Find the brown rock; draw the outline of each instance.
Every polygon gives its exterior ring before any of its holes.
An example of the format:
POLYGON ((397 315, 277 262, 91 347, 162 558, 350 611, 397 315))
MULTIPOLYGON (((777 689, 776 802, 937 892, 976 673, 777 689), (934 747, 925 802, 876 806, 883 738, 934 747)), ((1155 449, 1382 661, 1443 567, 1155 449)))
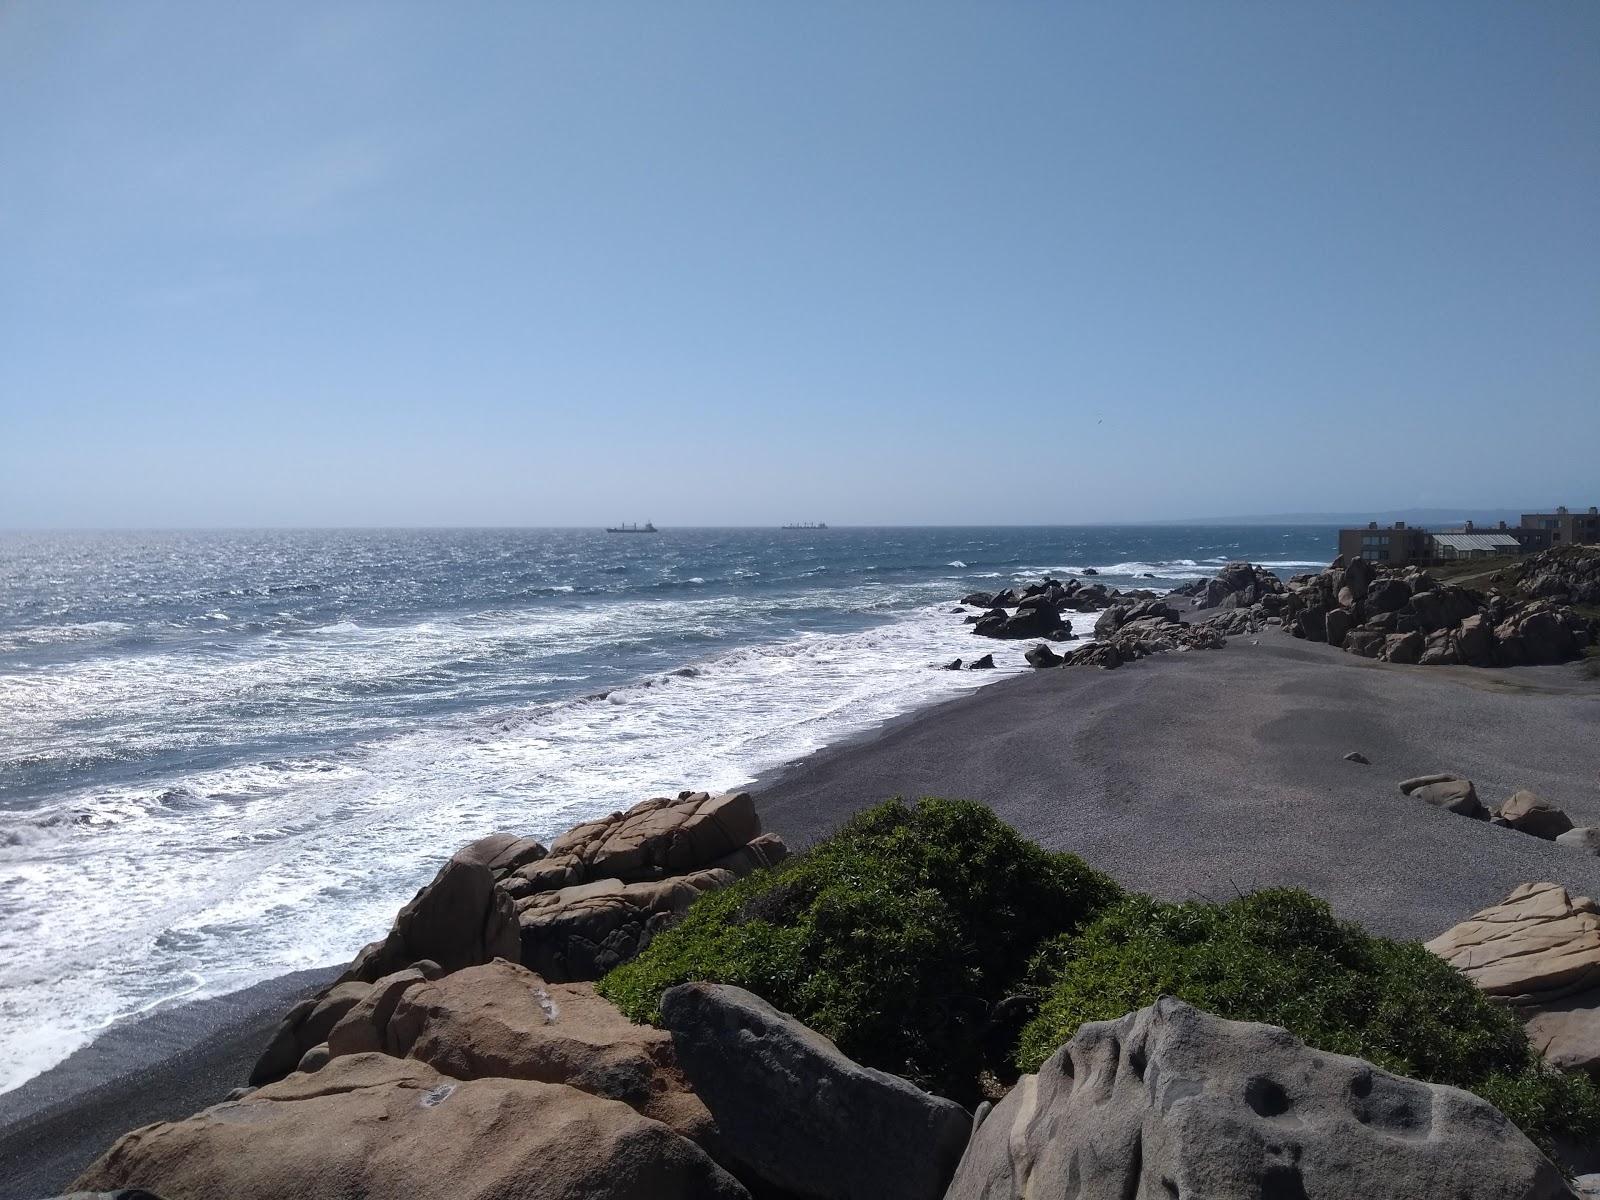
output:
POLYGON ((436 963, 428 962, 393 973, 375 982, 363 997, 330 1030, 327 1041, 329 1057, 364 1052, 398 1053, 386 1045, 385 1032, 391 1015, 403 995, 409 988, 439 976, 440 971, 436 963))
POLYGON ((1574 825, 1563 811, 1527 790, 1518 790, 1506 801, 1497 814, 1504 823, 1522 832, 1548 840, 1553 840, 1572 829, 1574 825))
POLYGON ((371 982, 423 960, 433 960, 445 973, 501 957, 515 957, 517 950, 517 926, 513 899, 497 888, 492 870, 478 859, 475 842, 465 853, 451 857, 435 878, 401 909, 387 937, 364 948, 340 979, 371 982))
POLYGON ((1505 900, 1478 913, 1427 943, 1426 947, 1452 963, 1488 994, 1522 1006, 1543 1004, 1600 986, 1600 908, 1588 897, 1573 898, 1556 883, 1520 884, 1505 900))
POLYGON ((387 1026, 391 1052, 410 1056, 455 1079, 502 1077, 564 1084, 623 1103, 705 1145, 714 1131, 710 1116, 679 1071, 670 1033, 631 1022, 611 1003, 596 995, 591 984, 550 984, 528 969, 500 959, 406 990, 387 1026))
POLYGON ((1526 1027, 1531 1042, 1549 1065, 1559 1070, 1595 1072, 1600 1070, 1600 991, 1591 991, 1527 1011, 1526 1027))
POLYGON ((249 1078, 250 1086, 260 1086, 280 1079, 294 1071, 308 1051, 326 1041, 332 1029, 369 991, 371 985, 360 981, 343 981, 336 984, 319 996, 301 1002, 291 1009, 277 1028, 268 1046, 256 1063, 249 1078))
POLYGON ((658 798, 645 801, 622 813, 577 826, 551 844, 551 859, 576 859, 584 880, 615 878, 628 883, 696 870, 738 849, 761 832, 752 796, 742 791, 713 797, 703 792, 681 792, 677 798, 658 798))
POLYGON ((124 1136, 80 1177, 75 1187, 99 1191, 137 1184, 169 1200, 349 1200, 353 1197, 448 1197, 452 1200, 692 1200, 748 1200, 747 1193, 694 1143, 621 1103, 561 1085, 510 1079, 454 1080, 415 1060, 360 1053, 336 1058, 314 1075, 299 1074, 181 1121, 148 1125, 124 1136))
POLYGON ((1444 774, 1417 777, 1401 782, 1399 786, 1402 793, 1456 814, 1484 820, 1489 815, 1478 798, 1472 781, 1444 774))
POLYGON ((655 882, 626 883, 617 879, 605 879, 535 894, 517 902, 521 938, 520 961, 552 983, 597 979, 615 966, 636 956, 660 930, 671 927, 701 893, 726 886, 737 878, 732 870, 710 869, 655 882))

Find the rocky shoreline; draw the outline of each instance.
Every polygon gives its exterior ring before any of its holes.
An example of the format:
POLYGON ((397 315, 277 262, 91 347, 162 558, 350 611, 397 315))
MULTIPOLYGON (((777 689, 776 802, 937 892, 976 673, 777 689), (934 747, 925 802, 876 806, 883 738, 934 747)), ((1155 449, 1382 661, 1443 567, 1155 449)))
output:
POLYGON ((1244 561, 1224 564, 1214 577, 1179 586, 1164 594, 1143 590, 1120 592, 1096 583, 1048 578, 1023 588, 967 595, 961 604, 986 610, 964 616, 976 634, 993 638, 1067 640, 1073 632, 1062 611, 1098 612, 1094 641, 1062 656, 1041 643, 1024 656, 1030 667, 1088 666, 1110 669, 1160 652, 1223 648, 1228 637, 1275 629, 1363 657, 1405 665, 1495 667, 1560 664, 1581 658, 1600 643, 1600 615, 1587 615, 1572 606, 1600 604, 1600 549, 1569 547, 1537 554, 1497 576, 1489 593, 1441 581, 1421 567, 1390 568, 1358 559, 1348 564, 1338 558, 1322 572, 1297 575, 1286 581, 1265 568, 1244 561), (1183 620, 1173 598, 1210 614, 1193 624, 1183 620))
MULTIPOLYGON (((483 1056, 463 1051, 461 1047, 483 1044, 492 1048, 495 1039, 482 1036, 484 1014, 473 1009, 473 997, 501 995, 494 1007, 502 1013, 515 1006, 506 996, 520 997, 515 1003, 527 1006, 524 993, 536 995, 537 988, 562 1012, 583 1012, 583 1002, 578 997, 600 1004, 602 999, 583 983, 558 983, 544 977, 524 964, 503 957, 498 963, 494 959, 470 966, 457 966, 449 972, 436 973, 427 960, 417 963, 409 963, 374 980, 348 979, 341 986, 357 983, 367 989, 329 1025, 328 1034, 341 1024, 346 1025, 337 1042, 341 1053, 333 1054, 333 1039, 329 1035, 326 1061, 316 1052, 306 1061, 306 1051, 314 1051, 324 1043, 301 1047, 299 1037, 312 1035, 317 1031, 304 1027, 304 1012, 296 1028, 294 1046, 302 1051, 294 1066, 316 1067, 315 1071, 295 1071, 273 1083, 261 1086, 259 1090, 229 1102, 236 1109, 249 1108, 252 1103, 263 1105, 272 1100, 287 1101, 273 1106, 274 1117, 283 1108, 285 1120, 293 1104, 314 1100, 325 1106, 332 1106, 335 1097, 361 1092, 371 1098, 382 1094, 400 1098, 426 1096, 442 1088, 456 1088, 449 1096, 457 1096, 462 1083, 492 1082, 493 1087, 472 1089, 473 1104, 488 1103, 490 1097, 494 1106, 506 1106, 503 1111, 532 1113, 549 1110, 534 1106, 523 1109, 519 1105, 533 1105, 533 1099, 521 1094, 513 1095, 515 1088, 493 1081, 510 1079, 512 1083, 546 1082, 541 1076, 527 1081, 496 1073, 481 1074, 477 1080, 461 1078, 472 1072, 498 1072, 509 1070, 494 1053, 483 1056), (322 1075, 326 1090, 313 1094, 309 1091, 280 1094, 271 1089, 285 1087, 300 1074, 314 1079, 322 1075), (379 1063, 375 1068, 365 1056, 376 1055, 410 1065, 399 1068, 404 1077, 395 1077, 393 1065, 379 1063), (334 1085, 347 1072, 359 1072, 351 1076, 356 1085, 346 1089, 342 1083, 334 1085), (528 984, 528 975, 539 979, 538 985, 528 984), (425 1074, 423 1067, 433 1071, 438 1078, 425 1074), (358 1019, 351 1016, 359 1007, 362 1011, 358 1019), (352 1065, 356 1059, 363 1059, 366 1065, 352 1065), (323 1075, 331 1068, 338 1068, 334 1075, 323 1075), (426 1031, 431 1028, 439 1031, 436 1036, 426 1031), (423 1031, 412 1035, 413 1026, 423 1031), (400 1024, 396 1026, 396 1014, 400 1014, 400 1024), (340 1066, 341 1060, 352 1060, 340 1066)), ((604 831, 615 833, 629 824, 624 813, 599 823, 602 831, 583 834, 573 830, 571 846, 591 847, 580 852, 556 854, 556 850, 566 839, 559 839, 546 850, 542 846, 537 850, 523 839, 510 834, 482 840, 467 849, 466 858, 480 860, 477 864, 487 871, 491 882, 490 892, 522 891, 522 895, 510 895, 511 905, 510 911, 516 928, 516 956, 520 959, 526 946, 519 908, 523 901, 540 896, 548 897, 541 905, 527 905, 523 911, 530 912, 550 906, 550 898, 573 889, 556 907, 557 911, 567 910, 570 902, 584 899, 586 889, 596 889, 590 894, 605 901, 590 907, 573 904, 569 908, 575 922, 579 913, 588 913, 584 920, 596 922, 590 925, 574 924, 571 929, 585 929, 578 953, 572 956, 575 961, 593 964, 579 970, 601 970, 600 952, 608 940, 601 927, 647 931, 648 939, 640 939, 632 933, 624 933, 622 940, 612 945, 621 949, 617 961, 637 950, 642 942, 646 953, 658 938, 675 924, 682 910, 669 905, 648 909, 648 915, 630 921, 618 920, 614 927, 608 924, 617 917, 617 908, 630 905, 628 901, 619 899, 626 889, 648 884, 653 894, 659 896, 671 893, 676 886, 671 881, 710 869, 724 870, 729 868, 714 866, 716 859, 698 851, 671 860, 639 850, 642 842, 631 834, 617 841, 604 831), (596 868, 605 874, 610 864, 618 866, 618 873, 608 876, 616 882, 610 883, 596 875, 596 868), (548 874, 557 886, 542 888, 535 877, 548 874), (613 843, 604 854, 612 857, 596 856, 595 847, 613 843), (647 877, 625 880, 620 876, 642 873, 647 877), (551 859, 555 859, 541 871, 531 869, 551 859), (635 862, 634 868, 624 865, 630 861, 635 862)), ((712 1085, 691 1079, 684 1062, 679 1061, 674 1069, 686 1083, 687 1093, 680 1093, 661 1081, 666 1075, 648 1075, 654 1082, 634 1091, 637 1102, 647 1106, 659 1102, 660 1106, 647 1109, 629 1105, 626 1100, 608 1096, 601 1097, 612 1103, 629 1107, 638 1119, 655 1122, 699 1149, 716 1169, 722 1171, 735 1185, 754 1195, 783 1195, 782 1191, 772 1191, 775 1185, 751 1174, 748 1163, 741 1163, 737 1155, 729 1156, 726 1149, 707 1148, 716 1140, 706 1135, 705 1145, 693 1136, 696 1125, 683 1115, 694 1110, 696 1104, 712 1115, 712 1124, 717 1125, 716 1107, 703 1092, 712 1085), (692 1101, 681 1099, 684 1094, 692 1095, 692 1101)), ((882 761, 895 742, 902 737, 926 731, 937 740, 940 735, 934 732, 942 726, 947 728, 962 720, 959 714, 987 712, 997 715, 1006 712, 1039 711, 1043 686, 1050 693, 1058 692, 1057 683, 1067 684, 1072 673, 1038 672, 1030 676, 1022 677, 997 689, 988 689, 950 705, 935 716, 923 715, 906 719, 884 736, 853 749, 842 750, 822 757, 826 763, 841 760, 882 761)), ((875 796, 888 794, 873 784, 826 783, 829 773, 814 765, 802 767, 777 778, 773 787, 762 786, 763 813, 789 835, 792 830, 799 831, 799 845, 807 845, 812 837, 804 832, 805 823, 796 821, 797 812, 790 797, 799 797, 805 790, 795 786, 802 780, 809 779, 828 787, 843 788, 843 795, 856 798, 843 800, 843 806, 830 811, 846 811, 875 796), (794 781, 787 784, 783 781, 786 776, 794 781)), ((1545 853, 1552 855, 1543 869, 1524 851, 1517 851, 1512 856, 1520 861, 1527 858, 1529 864, 1521 878, 1530 882, 1543 878, 1542 870, 1552 870, 1551 878, 1558 880, 1572 876, 1576 860, 1561 857, 1571 853, 1560 846, 1552 845, 1540 836, 1518 836, 1514 829, 1496 831, 1487 828, 1488 822, 1459 821, 1458 817, 1444 813, 1439 814, 1444 821, 1482 831, 1482 836, 1508 837, 1518 845, 1551 847, 1545 853)), ((675 1142, 661 1141, 657 1157, 680 1175, 662 1175, 651 1186, 671 1195, 671 1189, 680 1185, 690 1189, 682 1194, 741 1194, 737 1192, 724 1193, 716 1190, 725 1186, 714 1174, 694 1174, 704 1168, 689 1164, 700 1162, 691 1155, 685 1158, 684 1154, 675 1142)), ((423 944, 413 945, 412 928, 438 928, 426 914, 437 906, 415 902, 409 909, 412 916, 405 920, 397 919, 398 937, 393 934, 362 954, 370 967, 357 973, 370 974, 376 964, 387 967, 423 944), (393 952, 393 956, 383 948, 388 946, 393 952), (417 919, 420 909, 424 919, 417 919)), ((471 930, 463 939, 451 943, 469 946, 468 958, 486 954, 491 947, 508 948, 511 942, 506 936, 504 910, 498 896, 490 895, 491 904, 480 909, 465 908, 482 919, 468 922, 463 928, 471 930)), ((1126 682, 1143 691, 1144 680, 1156 681, 1155 691, 1169 691, 1171 683, 1180 677, 1193 676, 1197 679, 1214 675, 1209 667, 1195 675, 1195 669, 1200 665, 1189 656, 1173 655, 1168 662, 1159 662, 1137 672, 1126 681, 1116 678, 1101 680, 1099 676, 1082 680, 1086 684, 1116 685, 1115 696, 1127 691, 1121 685, 1126 682), (1185 670, 1185 659, 1192 665, 1185 670)), ((621 1017, 614 1009, 599 1009, 610 1014, 604 1020, 595 1017, 595 1025, 604 1033, 584 1036, 591 1047, 596 1043, 608 1047, 623 1047, 635 1063, 640 1061, 634 1050, 626 1048, 641 1038, 660 1046, 661 1029, 652 1030, 621 1017)), ((681 806, 691 809, 706 807, 711 811, 739 814, 745 806, 735 798, 720 798, 691 793, 681 796, 657 801, 633 819, 635 824, 646 817, 660 822, 662 810, 674 810, 681 806)), ((691 890, 696 893, 687 909, 692 911, 694 897, 709 898, 724 895, 733 895, 735 889, 748 886, 751 880, 784 873, 783 861, 779 861, 776 872, 767 865, 757 866, 741 875, 729 871, 732 878, 718 881, 718 886, 691 890)), ((724 850, 731 845, 741 851, 755 841, 772 835, 759 833, 760 822, 751 823, 740 816, 727 822, 726 830, 717 834, 719 840, 713 848, 724 850)), ((754 1020, 750 1013, 754 1001, 732 996, 727 1004, 718 1007, 727 1017, 716 1028, 734 1031, 755 1028, 746 1022, 754 1020)), ((934 776, 949 781, 945 786, 955 794, 981 792, 986 789, 975 788, 970 781, 963 781, 959 772, 950 770, 950 765, 930 758, 929 764, 934 776)), ((1269 648, 1265 645, 1253 651, 1248 647, 1214 658, 1217 665, 1231 664, 1221 677, 1248 678, 1248 674, 1241 675, 1240 670, 1247 662, 1269 648)), ((1570 1059, 1574 1038, 1581 1036, 1581 1022, 1564 1031, 1550 1032, 1547 1043, 1564 1047, 1560 1052, 1570 1059)), ((599 1182, 600 1176, 577 1174, 571 1177, 585 1182, 572 1184, 585 1189, 599 1189, 593 1194, 606 1195, 605 1186, 614 1186, 615 1163, 611 1162, 604 1186, 599 1182)), ((1558 1005, 1571 1002, 1571 996, 1557 999, 1541 994, 1538 1015, 1549 1028, 1555 1019, 1552 1014, 1558 1005)), ((1381 763, 1394 757, 1393 749, 1385 753, 1380 745, 1370 740, 1351 741, 1368 751, 1371 758, 1381 763)), ((1447 920, 1424 926, 1431 936, 1474 909, 1464 904, 1447 920)), ((391 1164, 393 1170, 422 1172, 415 1178, 426 1181, 430 1166, 396 1160, 398 1165, 391 1164)), ((910 789, 929 790, 928 785, 918 781, 910 774, 905 774, 895 790, 910 789)), ((1577 822, 1593 821, 1597 814, 1579 801, 1573 811, 1577 822)), ((399 1110, 373 1108, 373 1119, 383 1118, 384 1125, 400 1118, 399 1110)), ((115 1176, 86 1176, 85 1181, 99 1186, 122 1185, 115 1176)), ((617 1078, 613 1061, 601 1055, 606 1064, 603 1069, 597 1068, 593 1077, 617 1078)), ((568 1176, 550 1173, 546 1168, 539 1186, 549 1189, 568 1176)), ((801 1025, 792 1027, 795 1039, 809 1043, 817 1036, 801 1025)), ((1339 676, 1340 656, 1335 655, 1317 668, 1318 672, 1334 671, 1339 676)), ((1302 639, 1273 639, 1285 649, 1307 645, 1302 639)), ((184 1153, 185 1161, 200 1161, 205 1152, 191 1148, 184 1153)), ((1098 862, 1104 856, 1107 862, 1117 863, 1116 855, 1105 856, 1101 850, 1091 853, 1090 862, 1098 862)), ((447 890, 449 894, 478 894, 477 886, 458 890, 453 883, 447 890)), ((1146 1025, 1159 1024, 1157 1012, 1152 1011, 1139 1017, 1146 1025)), ((1545 791, 1549 781, 1541 783, 1540 777, 1530 774, 1525 781, 1545 791)), ((997 799, 1016 786, 1014 782, 997 784, 997 799)), ((192 1191, 164 1191, 159 1187, 154 1190, 157 1195, 180 1195, 198 1194, 192 1191)), ((1439 743, 1446 764, 1455 759, 1459 751, 1452 752, 1439 743)), ((519 1031, 510 1039, 520 1046, 532 1036, 519 1031)), ((1152 733, 1163 726, 1148 723, 1148 718, 1138 716, 1137 722, 1148 727, 1152 733)), ((452 1168, 457 1175, 470 1171, 471 1165, 459 1162, 452 1168)), ((622 1074, 632 1073, 637 1081, 643 1068, 635 1066, 622 1070, 622 1074)), ((561 1194, 546 1190, 506 1193, 536 1195, 561 1194)), ((996 1094, 1004 1095, 1007 1101, 1019 1092, 1017 1086, 996 1094)), ((676 1048, 677 1029, 667 1028, 666 1035, 676 1048)), ((1181 1162, 1185 1153, 1180 1146, 1172 1151, 1175 1162, 1181 1162)), ((1375 678, 1370 671, 1357 671, 1354 677, 1369 680, 1375 678)), ((1431 804, 1417 803, 1415 808, 1424 812, 1436 811, 1431 804)), ((1089 697, 1092 692, 1073 686, 1070 693, 1089 697)), ((1343 763, 1346 771, 1359 772, 1369 768, 1343 763)), ((478 873, 447 868, 443 873, 474 875, 478 873)), ((532 940, 534 946, 550 945, 541 935, 532 940)), ((976 740, 964 752, 970 755, 983 742, 976 740)), ((1567 893, 1575 906, 1581 893, 1574 890, 1567 893)), ((967 1109, 975 1116, 981 1116, 981 1103, 967 1109)), ((1471 756, 1461 755, 1458 760, 1471 769, 1471 756)), ((980 1133, 994 1117, 991 1113, 978 1126, 980 1133)), ((310 1195, 322 1194, 315 1191, 312 1183, 304 1183, 310 1195)), ((296 1145, 297 1134, 284 1141, 286 1146, 296 1145)), ((875 1069, 858 1063, 853 1067, 864 1072, 875 1069)), ((1518 778, 1507 789, 1524 786, 1524 781, 1518 778)), ((816 1154, 815 1146, 808 1146, 803 1157, 816 1154)), ((1225 753, 1224 757, 1236 764, 1239 757, 1225 753)), ((1049 1156, 1042 1147, 1039 1152, 1041 1163, 1049 1156)), ((1019 1126, 1013 1121, 1011 1127, 1026 1130, 1028 1123, 1024 1122, 1019 1126)), ((1393 782, 1385 782, 1383 786, 1393 795, 1393 782)), ((258 1164, 257 1170, 267 1171, 271 1164, 258 1164)), ((574 1087, 569 1081, 548 1086, 574 1087)), ((956 744, 950 747, 958 756, 963 752, 956 744)), ((760 989, 747 987, 745 991, 760 995, 760 989)), ((1066 775, 1061 775, 1061 786, 1069 786, 1066 775)), ((1514 668, 1511 673, 1526 672, 1531 668, 1514 668)), ((548 1155, 556 1151, 547 1146, 541 1153, 548 1155)), ((1126 865, 1118 865, 1119 876, 1125 872, 1126 865)), ((973 737, 980 740, 983 735, 974 729, 973 737)), ((635 906, 640 914, 646 912, 645 906, 635 906)), ((326 1127, 325 1113, 318 1128, 326 1127)), ((1544 1194, 1538 1192, 1506 1193, 1507 1194, 1544 1194)), ((1426 824, 1417 828, 1431 830, 1433 826, 1426 824)), ((1464 1194, 1495 1194, 1487 1192, 1468 1192, 1464 1194)), ((1600 888, 1585 891, 1593 896, 1600 888)), ((660 1059, 644 1054, 653 1063, 660 1059)), ((1515 847, 1508 842, 1505 849, 1512 851, 1515 847)), ((1233 1087, 1219 1082, 1218 1088, 1233 1087)), ((1275 655, 1261 664, 1277 660, 1275 655)), ((289 1056, 285 1053, 280 1053, 280 1060, 289 1056)), ((544 1012, 544 1008, 536 1003, 539 1012, 544 1012)), ((627 1141, 631 1135, 625 1135, 620 1140, 627 1141)), ((552 966, 552 973, 558 973, 558 968, 552 966)), ((707 828, 714 828, 714 823, 707 823, 707 828)), ((595 1015, 592 1009, 586 1019, 595 1015)), ((570 1055, 562 1061, 573 1061, 570 1055)), ((1529 1028, 1532 1032, 1536 1027, 1530 1023, 1529 1028)), ((642 893, 626 893, 637 897, 642 893)), ((246 1153, 242 1147, 236 1154, 246 1153)), ((992 780, 1003 778, 997 774, 992 780)), ((925 1151, 928 1143, 921 1143, 925 1151)), ((1271 680, 1270 672, 1264 679, 1271 680)), ((1411 811, 1409 805, 1402 811, 1411 811)), ((1208 654, 1204 659, 1213 660, 1208 654)), ((1505 896, 1503 891, 1495 895, 1505 896)))
MULTIPOLYGON (((1117 1018, 1081 1023, 1032 1074, 985 1076, 991 1097, 971 1109, 846 1054, 827 1036, 723 975, 790 997, 848 1036, 856 1020, 905 1022, 935 1037, 916 1075, 966 1043, 1000 1063, 1051 1017, 1052 978, 1076 988, 1100 924, 1134 918, 1150 937, 1152 915, 1076 858, 1032 848, 979 805, 892 802, 858 818, 796 860, 761 826, 751 795, 681 792, 578 827, 546 847, 509 833, 464 846, 333 985, 288 1013, 246 1087, 190 1117, 128 1132, 77 1178, 79 1192, 172 1199, 425 1194, 475 1198, 579 1196, 951 1200, 1065 1194, 1092 1196, 1434 1195, 1557 1200, 1575 1193, 1546 1152, 1560 1152, 1569 1129, 1600 1138, 1600 1092, 1586 1081, 1594 1062, 1571 1055, 1588 1027, 1546 1020, 1552 1003, 1600 983, 1600 909, 1552 885, 1531 885, 1430 943, 1429 968, 1389 966, 1387 944, 1331 923, 1315 900, 1265 892, 1238 902, 1261 928, 1222 961, 1282 955, 1272 923, 1288 918, 1306 946, 1354 938, 1345 969, 1391 990, 1391 1003, 1445 1004, 1458 1035, 1497 1037, 1506 1048, 1449 1068, 1410 1021, 1371 1046, 1429 1073, 1522 1070, 1521 1092, 1481 1075, 1544 1148, 1478 1095, 1313 1047, 1280 1026, 1220 1017, 1166 994, 1117 1018), (949 984, 946 937, 961 945, 1019 902, 1036 904, 1035 931, 979 969, 1016 993, 963 1015, 918 1008, 919 970, 949 984), (517 906, 533 896, 555 894, 557 911, 624 877, 666 885, 646 922, 618 920, 612 903, 599 923, 649 935, 608 944, 581 907, 560 935, 517 906), (726 939, 744 927, 805 937, 799 993, 726 939), (914 972, 878 1000, 903 1012, 839 1009, 814 988, 859 970, 914 972), (908 870, 958 922, 929 944, 877 942, 880 918, 905 932, 941 929, 937 907, 913 906, 892 877, 908 870), (1542 1050, 1569 1074, 1552 1073, 1488 998, 1508 995, 1546 1021, 1542 1050), (548 960, 606 982, 556 982, 529 966, 566 937, 586 950, 548 960), (1517 1104, 1527 1088, 1563 1089, 1570 1112, 1517 1104), (653 1024, 624 1011, 642 981, 653 1024), (703 912, 695 900, 723 893, 734 906, 703 912)), ((1187 989, 1180 974, 1156 973, 1144 987, 1187 989)), ((1342 999, 1327 1010, 1339 1021, 1369 1021, 1342 999)), ((1224 1008, 1239 1002, 1211 984, 1199 990, 1224 1008)))

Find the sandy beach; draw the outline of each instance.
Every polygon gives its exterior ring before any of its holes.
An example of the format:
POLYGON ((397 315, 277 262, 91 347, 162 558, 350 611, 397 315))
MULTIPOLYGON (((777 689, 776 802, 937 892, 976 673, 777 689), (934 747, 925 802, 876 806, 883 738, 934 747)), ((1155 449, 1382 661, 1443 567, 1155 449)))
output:
MULTIPOLYGON (((895 721, 866 737, 819 752, 759 780, 754 789, 767 825, 798 847, 814 842, 858 809, 890 796, 942 795, 983 800, 1024 833, 1051 848, 1073 850, 1126 885, 1164 897, 1221 899, 1266 885, 1295 885, 1328 899, 1339 914, 1394 937, 1428 938, 1527 880, 1553 880, 1585 894, 1600 894, 1600 860, 1529 836, 1456 817, 1399 795, 1398 780, 1439 769, 1470 776, 1488 805, 1525 786, 1565 808, 1579 824, 1600 823, 1600 688, 1575 666, 1500 670, 1404 667, 1372 662, 1270 632, 1233 638, 1225 650, 1164 655, 1114 671, 1054 669, 1010 680, 895 721), (1364 753, 1371 766, 1344 761, 1349 751, 1364 753)), ((0 1198, 51 1195, 126 1128, 188 1113, 240 1086, 277 1017, 318 978, 295 977, 128 1025, 0 1101, 0 1198)))

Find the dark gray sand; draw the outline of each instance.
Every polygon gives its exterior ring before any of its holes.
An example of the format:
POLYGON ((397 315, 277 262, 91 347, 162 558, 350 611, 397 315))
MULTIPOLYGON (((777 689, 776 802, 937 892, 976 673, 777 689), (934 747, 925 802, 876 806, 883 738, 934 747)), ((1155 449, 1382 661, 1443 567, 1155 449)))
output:
POLYGON ((1445 770, 1473 778, 1483 802, 1493 808, 1522 786, 1562 806, 1578 824, 1600 823, 1600 686, 1573 666, 1503 670, 1404 667, 1368 661, 1271 631, 1229 639, 1226 650, 1165 654, 1108 673, 1086 668, 1048 670, 989 688, 897 722, 866 742, 822 751, 761 781, 761 812, 771 827, 802 842, 815 839, 851 812, 888 796, 939 795, 983 800, 1022 832, 1049 848, 1075 851, 1128 887, 1168 898, 1224 899, 1265 885, 1297 885, 1329 900, 1339 914, 1390 936, 1429 938, 1525 881, 1551 879, 1589 895, 1600 894, 1600 858, 1440 811, 1399 795, 1398 780, 1445 770), (1350 750, 1366 755, 1370 767, 1342 760, 1350 750))
MULTIPOLYGON (((995 684, 774 772, 755 787, 767 825, 798 847, 823 836, 854 812, 887 797, 933 795, 980 799, 1044 846, 1075 851, 1129 887, 1170 898, 1222 899, 1266 885, 1299 885, 1328 899, 1339 913, 1392 936, 1428 938, 1525 881, 1551 879, 1589 895, 1600 894, 1600 858, 1438 811, 1398 794, 1399 779, 1442 769, 1470 776, 1491 807, 1524 786, 1563 806, 1579 824, 1600 823, 1600 686, 1573 667, 1488 671, 1379 665, 1270 632, 1232 638, 1224 651, 1164 655, 1109 673, 1088 669, 1051 670, 995 684), (1369 767, 1342 760, 1352 749, 1372 759, 1369 767)), ((191 1005, 114 1031, 61 1067, 0 1100, 0 1200, 22 1200, 58 1191, 123 1130, 213 1104, 242 1082, 281 1013, 315 983, 293 976, 223 1000, 191 1005)), ((1025 644, 984 645, 998 654, 1023 654, 1025 644)))

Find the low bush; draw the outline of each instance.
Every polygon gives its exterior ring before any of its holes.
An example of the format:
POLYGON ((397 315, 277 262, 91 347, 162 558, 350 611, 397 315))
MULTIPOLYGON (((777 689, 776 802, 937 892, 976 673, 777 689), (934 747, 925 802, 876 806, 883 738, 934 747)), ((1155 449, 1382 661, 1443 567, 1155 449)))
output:
POLYGON ((605 976, 598 989, 635 1020, 658 1020, 658 997, 670 986, 693 979, 743 986, 833 1039, 847 1055, 960 1100, 974 1100, 990 1008, 1018 984, 1038 944, 1049 935, 1076 929, 1122 895, 1114 883, 1070 854, 1051 853, 1024 839, 980 803, 926 799, 913 806, 894 800, 862 813, 812 850, 697 901, 681 924, 657 937, 640 957, 605 976))
POLYGON ((1600 1093, 1586 1077, 1559 1075, 1543 1067, 1514 1014, 1492 1002, 1462 974, 1417 943, 1384 940, 1334 917, 1326 904, 1299 890, 1273 888, 1223 904, 1163 903, 1141 896, 1127 897, 1077 933, 1047 941, 1030 965, 1029 978, 1041 998, 1039 1013, 1023 1032, 1016 1065, 1032 1072, 1085 1021, 1109 1020, 1170 994, 1225 1018, 1279 1024, 1319 1049, 1361 1057, 1393 1072, 1470 1089, 1493 1103, 1535 1140, 1548 1147, 1556 1137, 1585 1137, 1600 1129, 1600 1093))

